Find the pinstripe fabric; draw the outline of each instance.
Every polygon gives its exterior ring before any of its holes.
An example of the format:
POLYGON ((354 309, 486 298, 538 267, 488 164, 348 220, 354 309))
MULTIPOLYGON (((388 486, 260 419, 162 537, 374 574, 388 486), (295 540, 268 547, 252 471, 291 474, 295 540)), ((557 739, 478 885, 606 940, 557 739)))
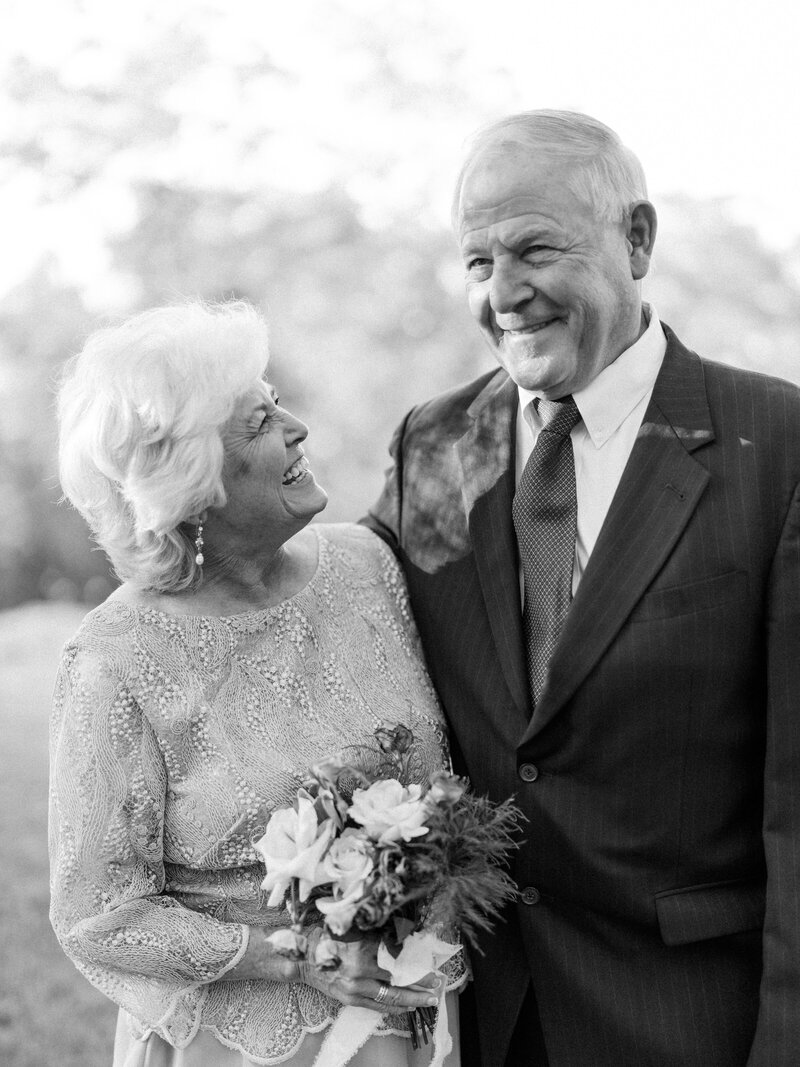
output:
POLYGON ((784 382, 702 361, 668 333, 669 347, 639 437, 569 613, 537 713, 529 723, 511 511, 513 388, 501 370, 412 411, 393 442, 396 465, 369 522, 401 555, 430 669, 450 719, 459 767, 469 771, 476 789, 498 799, 514 793, 530 821, 512 872, 520 886, 536 886, 539 903, 515 905, 475 962, 483 1067, 499 1067, 529 980, 533 983, 552 1067, 796 1067, 800 1055, 800 391, 784 382), (522 763, 535 763, 539 777, 525 782, 517 771, 522 763))

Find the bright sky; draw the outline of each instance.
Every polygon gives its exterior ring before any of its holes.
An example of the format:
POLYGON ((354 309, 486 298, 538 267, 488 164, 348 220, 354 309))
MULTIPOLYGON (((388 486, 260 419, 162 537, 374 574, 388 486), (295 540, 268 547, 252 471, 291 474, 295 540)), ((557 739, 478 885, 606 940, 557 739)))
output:
MULTIPOLYGON (((525 0, 209 0, 7 0, 0 68, 16 54, 58 68, 65 82, 79 86, 115 80, 133 50, 147 50, 170 24, 192 25, 208 41, 212 59, 200 77, 175 90, 170 102, 183 117, 176 143, 161 152, 132 151, 112 163, 98 182, 67 202, 39 205, 40 184, 30 174, 16 179, 0 170, 0 225, 5 239, 0 291, 17 281, 47 249, 56 251, 66 276, 84 286, 99 306, 121 298, 108 274, 103 238, 130 225, 134 209, 127 180, 141 174, 225 185, 271 184, 300 189, 326 185, 334 174, 342 178, 373 218, 421 197, 436 222, 447 223, 450 189, 465 137, 479 124, 504 112, 539 106, 575 108, 589 112, 615 128, 644 162, 653 199, 672 191, 730 199, 738 217, 753 222, 769 242, 784 247, 800 242, 800 79, 797 54, 800 26, 798 0, 764 0, 756 5, 736 0, 585 0, 546 4, 525 0), (232 75, 233 66, 266 55, 294 77, 284 83, 255 81, 246 98, 232 75), (236 146, 258 120, 280 133, 246 168, 236 161, 236 146), (378 53, 362 47, 368 38, 387 47, 408 84, 402 101, 383 83, 378 53), (450 57, 443 82, 442 51, 450 57), (78 49, 91 36, 97 45, 78 49)), ((0 139, 18 122, 0 100, 0 139)))

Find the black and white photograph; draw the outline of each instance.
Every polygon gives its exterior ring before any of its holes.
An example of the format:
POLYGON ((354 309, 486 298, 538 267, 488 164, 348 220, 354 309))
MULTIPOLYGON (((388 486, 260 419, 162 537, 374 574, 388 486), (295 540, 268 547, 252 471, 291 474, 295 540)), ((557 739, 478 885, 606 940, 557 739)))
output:
POLYGON ((524 4, 516 0, 5 0, 0 38, 0 534, 0 1063, 7 1067, 791 1067, 800 1063, 800 99, 797 5, 787 0, 524 4))

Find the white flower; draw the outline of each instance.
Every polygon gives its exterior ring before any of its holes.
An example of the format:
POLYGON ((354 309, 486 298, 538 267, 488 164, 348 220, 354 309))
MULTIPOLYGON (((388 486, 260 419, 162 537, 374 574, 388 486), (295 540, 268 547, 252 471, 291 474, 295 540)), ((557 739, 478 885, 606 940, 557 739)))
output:
POLYGON ((367 790, 358 789, 354 791, 349 817, 363 826, 370 837, 382 844, 401 840, 408 841, 429 831, 423 824, 426 816, 425 806, 421 798, 421 786, 413 784, 407 788, 395 779, 376 781, 367 790))
POLYGON ((332 970, 337 968, 341 963, 340 946, 334 939, 327 937, 323 937, 319 941, 315 951, 314 957, 316 965, 323 970, 332 970))
POLYGON ((325 917, 325 923, 330 932, 339 937, 344 936, 349 930, 363 898, 363 883, 358 883, 353 885, 348 893, 343 893, 334 886, 334 897, 322 898, 315 900, 316 907, 325 917))
POLYGON ((407 986, 420 981, 426 974, 439 971, 440 967, 459 951, 461 946, 443 941, 427 930, 414 932, 404 939, 400 953, 394 958, 382 942, 378 949, 377 958, 378 965, 390 973, 393 985, 407 986))
POLYGON ((431 784, 426 796, 427 802, 435 806, 444 803, 452 804, 459 800, 466 790, 464 782, 458 778, 443 771, 439 771, 431 777, 431 784))
POLYGON ((316 810, 323 818, 327 817, 333 820, 339 830, 343 827, 347 814, 347 804, 338 791, 320 786, 316 794, 316 810))
POLYGON ((311 766, 310 771, 311 778, 324 786, 333 789, 337 788, 339 776, 346 764, 341 754, 338 754, 328 757, 311 766))
POLYGON ((280 904, 293 878, 299 879, 299 899, 305 901, 313 888, 330 880, 322 865, 322 860, 334 833, 334 825, 330 819, 318 820, 314 801, 305 790, 299 790, 293 807, 275 811, 268 822, 265 835, 253 846, 262 854, 267 872, 261 888, 271 893, 267 904, 272 907, 280 904))
POLYGON ((365 880, 372 871, 374 866, 372 855, 373 844, 361 829, 346 828, 339 837, 334 840, 324 859, 324 866, 330 881, 345 895, 356 886, 363 886, 365 880))
POLYGON ((279 954, 294 959, 304 959, 307 953, 308 941, 306 936, 288 928, 279 930, 269 936, 266 940, 271 943, 279 954))

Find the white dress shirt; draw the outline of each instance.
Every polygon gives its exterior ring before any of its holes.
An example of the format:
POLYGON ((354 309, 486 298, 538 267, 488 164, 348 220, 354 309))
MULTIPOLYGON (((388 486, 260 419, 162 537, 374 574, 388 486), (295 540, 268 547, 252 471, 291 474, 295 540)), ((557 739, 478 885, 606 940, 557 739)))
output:
MULTIPOLYGON (((610 364, 583 389, 572 395, 583 419, 571 431, 576 476, 577 512, 577 534, 573 578, 574 595, 595 544, 630 455, 666 351, 666 339, 655 309, 645 304, 645 313, 649 312, 649 324, 641 337, 610 364)), ((541 420, 532 401, 541 394, 518 387, 519 401, 516 429, 516 486, 541 430, 541 420)), ((520 587, 524 594, 524 584, 520 567, 520 587)))

